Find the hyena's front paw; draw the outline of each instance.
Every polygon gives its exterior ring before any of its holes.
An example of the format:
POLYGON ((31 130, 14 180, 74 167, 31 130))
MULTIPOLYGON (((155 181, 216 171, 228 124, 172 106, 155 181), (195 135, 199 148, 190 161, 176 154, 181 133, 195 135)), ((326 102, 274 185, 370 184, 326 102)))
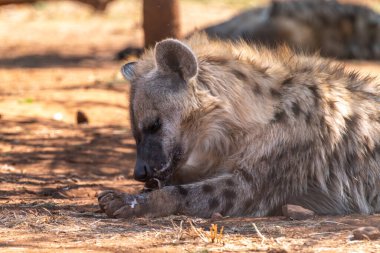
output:
POLYGON ((136 216, 140 216, 143 215, 145 209, 144 207, 146 203, 146 194, 135 195, 131 195, 126 193, 117 192, 113 191, 103 191, 98 196, 98 200, 101 210, 105 212, 109 217, 118 218, 128 218, 136 216))

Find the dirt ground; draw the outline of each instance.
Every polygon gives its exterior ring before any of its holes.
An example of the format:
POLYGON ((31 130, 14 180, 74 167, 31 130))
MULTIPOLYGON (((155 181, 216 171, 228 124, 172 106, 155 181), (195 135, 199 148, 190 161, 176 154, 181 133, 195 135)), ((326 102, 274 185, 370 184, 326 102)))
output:
MULTIPOLYGON (((142 185, 132 180, 135 153, 128 122, 128 84, 123 81, 118 72, 122 62, 113 61, 115 53, 127 45, 142 46, 142 37, 140 12, 141 2, 136 0, 123 1, 119 0, 110 5, 104 14, 96 14, 86 7, 77 3, 62 1, 56 3, 1 7, 0 15, 0 252, 245 252, 380 252, 380 241, 354 241, 350 239, 351 231, 358 226, 370 225, 380 227, 380 215, 367 216, 319 217, 304 221, 291 221, 282 217, 260 218, 227 218, 215 222, 183 216, 174 216, 156 219, 113 220, 98 211, 96 192, 107 189, 117 189, 129 192, 137 192, 142 185), (210 223, 225 227, 220 242, 210 242, 210 223), (80 110, 89 117, 89 125, 76 125, 76 113, 80 110)), ((212 1, 206 4, 201 1, 187 0, 181 2, 183 33, 226 18, 253 1, 212 1)), ((350 66, 380 77, 380 63, 350 62, 350 66)))

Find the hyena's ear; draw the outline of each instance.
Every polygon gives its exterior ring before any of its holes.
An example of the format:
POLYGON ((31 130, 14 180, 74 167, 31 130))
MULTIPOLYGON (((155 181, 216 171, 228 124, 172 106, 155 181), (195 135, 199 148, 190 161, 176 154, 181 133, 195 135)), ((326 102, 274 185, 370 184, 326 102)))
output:
POLYGON ((155 49, 155 57, 157 66, 160 71, 166 72, 177 73, 186 81, 195 76, 198 70, 198 66, 196 58, 194 54, 190 48, 181 42, 177 40, 173 39, 166 39, 156 44, 155 49))
POLYGON ((126 80, 131 81, 135 78, 135 72, 136 62, 131 62, 122 66, 121 71, 122 74, 126 80))

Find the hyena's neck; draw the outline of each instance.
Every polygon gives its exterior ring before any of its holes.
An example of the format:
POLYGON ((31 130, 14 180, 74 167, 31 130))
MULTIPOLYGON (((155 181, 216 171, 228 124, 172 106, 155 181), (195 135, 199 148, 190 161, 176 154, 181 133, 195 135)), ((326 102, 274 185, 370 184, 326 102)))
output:
MULTIPOLYGON (((287 70, 279 64, 270 68, 265 66, 252 65, 252 63, 237 59, 223 59, 213 58, 206 61, 200 61, 200 66, 196 84, 197 88, 195 97, 201 100, 200 103, 201 117, 205 117, 206 113, 212 115, 216 112, 223 113, 224 120, 231 126, 253 126, 264 125, 270 122, 274 110, 278 103, 278 100, 273 98, 280 95, 276 93, 280 87, 282 82, 288 75, 287 70), (202 92, 202 96, 198 95, 202 92)), ((222 115, 215 115, 219 118, 222 115)))
POLYGON ((191 113, 184 125, 184 143, 187 148, 188 160, 186 166, 190 171, 192 167, 202 167, 202 171, 198 169, 198 173, 204 173, 206 177, 216 169, 220 172, 220 164, 223 164, 224 172, 234 170, 233 166, 229 167, 228 164, 237 164, 229 161, 236 159, 241 145, 251 136, 260 135, 261 130, 272 120, 275 111, 279 104, 279 100, 273 98, 279 96, 277 92, 281 83, 286 77, 286 71, 280 66, 269 67, 255 66, 235 59, 209 58, 200 61, 199 73, 193 84, 192 97, 198 99, 194 103, 195 107, 191 109, 191 113))

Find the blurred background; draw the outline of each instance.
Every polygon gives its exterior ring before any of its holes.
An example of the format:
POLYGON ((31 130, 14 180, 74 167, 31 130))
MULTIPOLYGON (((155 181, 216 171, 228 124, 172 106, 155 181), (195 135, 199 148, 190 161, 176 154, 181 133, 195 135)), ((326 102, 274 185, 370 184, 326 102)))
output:
MULTIPOLYGON (((1 5, 4 1, 0 0, 0 112, 3 118, 26 117, 40 117, 62 121, 68 123, 76 123, 76 112, 84 109, 93 124, 127 123, 127 100, 124 92, 127 88, 126 82, 118 83, 122 80, 118 77, 119 68, 123 61, 115 61, 115 57, 120 50, 129 47, 142 48, 144 44, 143 21, 143 0, 120 0, 110 1, 104 9, 97 10, 91 5, 76 1, 39 1, 28 4, 17 4, 1 5)), ((265 4, 266 1, 231 0, 217 1, 183 0, 178 2, 180 33, 183 36, 197 29, 226 20, 244 9, 265 4)))
MULTIPOLYGON (((208 1, 192 0, 92 0, 67 1, 0 0, 0 114, 5 117, 36 116, 72 123, 76 122, 77 111, 85 107, 92 123, 104 123, 127 122, 127 115, 125 95, 121 92, 110 97, 110 90, 126 90, 125 84, 118 74, 119 67, 125 60, 133 60, 133 56, 138 56, 144 46, 144 27, 146 31, 147 46, 153 45, 155 41, 170 36, 182 38, 207 27, 220 24, 248 10, 248 18, 243 16, 234 21, 223 26, 221 37, 228 39, 235 36, 234 32, 239 31, 239 35, 247 34, 255 25, 255 18, 267 15, 265 10, 272 8, 269 0, 212 0, 208 1), (262 11, 264 7, 264 14, 255 10, 262 11)), ((349 10, 349 22, 357 24, 363 16, 367 19, 372 13, 380 10, 380 0, 343 0, 338 3, 353 3, 369 7, 361 13, 349 10)), ((314 0, 305 2, 317 3, 317 6, 295 8, 289 16, 300 16, 304 13, 308 14, 310 10, 321 9, 323 13, 331 7, 324 6, 333 1, 314 0)), ((370 47, 380 47, 380 20, 377 12, 371 19, 375 20, 375 35, 371 35, 370 47)), ((331 21, 341 23, 332 33, 338 34, 340 30, 354 29, 349 27, 342 21, 331 21)), ((289 28, 291 32, 300 30, 299 26, 303 24, 302 20, 289 28)), ((367 29, 359 29, 362 33, 353 34, 358 38, 366 36, 367 29)), ((347 40, 338 40, 337 48, 344 47, 347 40)), ((215 27, 207 30, 211 35, 216 35, 215 27)), ((377 64, 371 63, 369 67, 371 73, 377 64)), ((328 15, 335 17, 337 12, 333 9, 328 15)), ((291 1, 276 1, 283 4, 295 2, 291 1)), ((324 30, 322 22, 316 29, 324 30)), ((346 58, 361 58, 350 55, 346 58)), ((334 37, 328 34, 324 37, 334 37)), ((369 58, 367 53, 363 58, 369 58)), ((309 37, 314 40, 312 33, 309 37)), ((332 26, 327 23, 325 27, 332 26)))

